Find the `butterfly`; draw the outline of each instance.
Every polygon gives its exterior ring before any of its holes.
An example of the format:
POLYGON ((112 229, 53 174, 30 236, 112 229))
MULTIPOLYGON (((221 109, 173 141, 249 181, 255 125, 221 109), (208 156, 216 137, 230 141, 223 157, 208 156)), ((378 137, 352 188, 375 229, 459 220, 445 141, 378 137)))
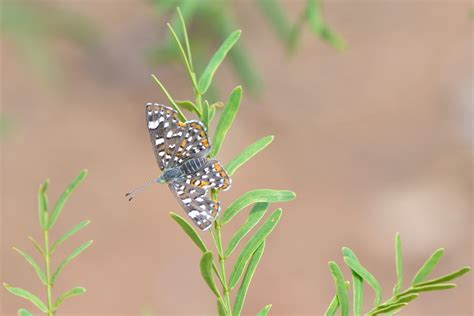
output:
POLYGON ((221 209, 221 202, 212 200, 209 196, 209 189, 226 191, 231 187, 231 179, 218 160, 207 158, 211 147, 204 124, 197 120, 182 122, 178 119, 178 113, 172 108, 156 103, 147 103, 145 112, 147 125, 154 153, 159 167, 162 172, 160 177, 127 194, 130 200, 140 191, 153 183, 167 183, 171 191, 175 196, 182 207, 195 225, 204 231, 210 228, 221 209))

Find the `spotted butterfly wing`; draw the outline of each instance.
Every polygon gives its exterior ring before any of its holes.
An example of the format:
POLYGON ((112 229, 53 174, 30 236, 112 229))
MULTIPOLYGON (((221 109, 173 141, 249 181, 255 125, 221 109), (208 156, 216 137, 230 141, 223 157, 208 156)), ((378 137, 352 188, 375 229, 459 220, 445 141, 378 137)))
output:
POLYGON ((218 160, 209 160, 204 167, 193 174, 186 176, 186 183, 194 186, 198 186, 202 188, 206 189, 210 188, 224 191, 229 189, 231 185, 231 179, 226 172, 218 160))
POLYGON ((221 207, 219 201, 213 201, 207 197, 207 190, 203 188, 189 184, 185 182, 173 182, 169 184, 170 191, 174 192, 177 199, 183 208, 194 223, 197 226, 204 231, 208 229, 212 226, 214 220, 220 211, 221 207))

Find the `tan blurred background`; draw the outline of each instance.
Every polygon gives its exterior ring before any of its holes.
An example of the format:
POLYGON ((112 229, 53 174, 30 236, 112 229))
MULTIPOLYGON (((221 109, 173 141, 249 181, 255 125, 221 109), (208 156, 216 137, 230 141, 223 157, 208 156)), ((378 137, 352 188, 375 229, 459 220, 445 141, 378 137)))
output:
MULTIPOLYGON (((283 205, 285 215, 269 242, 248 294, 244 315, 253 315, 268 302, 274 304, 270 315, 322 315, 335 290, 326 264, 330 259, 342 264, 340 248, 346 245, 355 251, 364 265, 380 280, 387 298, 395 281, 393 238, 400 231, 405 253, 405 280, 409 280, 427 257, 439 246, 447 251, 434 275, 439 275, 472 263, 473 240, 472 191, 473 22, 469 19, 470 1, 325 1, 324 15, 328 23, 347 40, 348 50, 340 54, 305 30, 301 43, 293 57, 289 56, 251 1, 234 1, 234 14, 243 33, 242 40, 266 86, 259 97, 245 95, 238 118, 219 156, 226 163, 253 140, 274 133, 275 143, 235 174, 233 189, 221 195, 225 204, 249 190, 257 188, 291 189, 297 193, 297 200, 283 205)), ((64 303, 60 315, 140 315, 144 309, 155 315, 215 315, 215 300, 199 275, 199 251, 167 216, 170 210, 181 211, 166 187, 153 187, 129 204, 123 193, 158 174, 143 118, 143 104, 148 101, 167 102, 164 96, 149 77, 156 72, 176 98, 192 98, 185 73, 179 65, 153 65, 146 60, 147 50, 164 37, 166 17, 159 18, 147 1, 55 1, 43 3, 87 17, 94 27, 94 44, 83 45, 62 36, 43 38, 56 69, 53 79, 43 67, 32 69, 20 46, 6 36, 2 37, 1 66, 1 99, 3 119, 1 185, 1 280, 37 293, 44 293, 31 267, 11 249, 13 245, 34 254, 28 235, 40 238, 37 220, 37 186, 46 178, 51 178, 50 197, 53 201, 81 168, 89 168, 89 176, 70 199, 52 234, 58 236, 85 218, 93 223, 65 244, 55 256, 58 261, 88 238, 96 241, 91 248, 68 265, 59 278, 56 293, 78 285, 88 288, 87 294, 64 303)), ((406 308, 400 315, 473 315, 473 273, 459 280, 455 290, 425 294, 406 308)), ((1 289, 1 315, 14 315, 19 307, 34 307, 1 289)), ((238 82, 227 64, 216 76, 224 98, 238 82)), ((303 1, 281 1, 294 19, 305 3, 303 1)), ((223 232, 228 237, 243 216, 223 232)), ((367 288, 367 300, 372 300, 372 292, 367 288)))

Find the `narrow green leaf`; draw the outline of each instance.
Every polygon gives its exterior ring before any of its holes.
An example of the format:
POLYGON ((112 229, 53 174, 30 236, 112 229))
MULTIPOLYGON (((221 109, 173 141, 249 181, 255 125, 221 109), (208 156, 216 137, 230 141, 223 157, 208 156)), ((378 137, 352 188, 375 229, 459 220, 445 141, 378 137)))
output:
POLYGON ((190 112, 194 112, 200 119, 201 117, 201 112, 193 102, 188 100, 176 100, 175 102, 179 107, 184 109, 190 112))
POLYGON ((250 212, 245 222, 236 232, 232 237, 229 242, 228 246, 225 252, 224 257, 228 258, 233 252, 240 242, 261 219, 265 214, 268 208, 269 203, 262 202, 260 203, 256 203, 250 212))
POLYGON ((256 232, 250 239, 237 258, 229 278, 229 288, 232 289, 235 287, 238 282, 244 271, 245 267, 249 261, 252 255, 260 245, 267 237, 271 233, 278 223, 281 217, 282 213, 282 209, 278 209, 271 214, 265 222, 256 232))
MULTIPOLYGON (((185 41, 185 43, 187 54, 187 58, 189 62, 191 72, 193 72, 193 67, 191 50, 187 29, 184 18, 181 12, 180 7, 176 7, 177 11, 181 25, 185 41)), ((185 6, 189 6, 189 4, 185 4, 185 6)), ((193 2, 191 1, 186 1, 189 2, 193 2)))
POLYGON ((346 45, 343 39, 338 35, 330 30, 324 22, 321 13, 320 5, 318 0, 309 0, 307 3, 306 13, 306 17, 312 31, 316 35, 329 44, 333 47, 340 51, 345 50, 346 45))
POLYGON ((411 288, 403 293, 403 297, 404 296, 408 294, 424 292, 433 291, 443 290, 450 289, 456 287, 456 284, 432 284, 434 285, 416 286, 411 288))
POLYGON ((438 278, 417 284, 417 286, 422 286, 436 284, 443 283, 449 281, 450 281, 459 277, 470 271, 472 269, 469 267, 464 267, 462 268, 449 274, 442 276, 438 278))
POLYGON ((31 256, 17 248, 13 247, 13 251, 14 250, 20 254, 29 264, 33 267, 42 283, 45 285, 47 284, 47 281, 44 273, 40 267, 37 263, 31 256))
POLYGON ((216 296, 218 298, 222 297, 221 296, 218 290, 213 277, 212 272, 212 267, 213 257, 211 252, 205 252, 202 257, 200 263, 200 270, 203 278, 206 283, 216 296))
POLYGON ((209 106, 209 122, 212 122, 215 116, 216 112, 216 108, 215 104, 213 104, 209 106))
POLYGON ((229 99, 224 108, 217 125, 212 148, 211 147, 210 157, 215 157, 218 153, 221 147, 226 135, 232 124, 237 114, 240 105, 242 94, 242 89, 239 85, 231 93, 229 99))
POLYGON ((236 157, 228 163, 225 169, 230 176, 234 174, 237 169, 248 161, 258 153, 268 146, 274 140, 274 136, 270 135, 262 138, 250 145, 246 148, 236 157))
MULTIPOLYGON (((363 301, 363 278, 359 275, 353 270, 351 270, 352 274, 353 286, 353 306, 354 316, 360 316, 362 311, 363 301)), ((346 247, 342 248, 343 255, 351 258, 357 261, 358 261, 358 259, 355 254, 352 250, 346 247)))
POLYGON ((53 310, 56 310, 62 303, 65 299, 82 294, 86 292, 86 289, 82 287, 75 287, 61 294, 57 299, 53 306, 53 310))
POLYGON ((260 260, 263 254, 265 246, 265 239, 258 247, 252 255, 242 281, 235 298, 232 315, 235 316, 240 316, 242 311, 245 300, 249 286, 254 274, 260 260))
MULTIPOLYGON (((335 315, 335 314, 339 308, 339 302, 337 294, 335 294, 330 303, 328 307, 325 312, 324 316, 331 316, 335 315)), ((348 289, 350 285, 349 281, 345 281, 345 285, 346 289, 348 289)))
POLYGON ((354 271, 359 275, 372 287, 375 292, 375 299, 374 304, 375 306, 380 304, 381 300, 382 294, 381 288, 379 283, 372 274, 369 273, 358 261, 353 259, 353 258, 345 256, 344 260, 347 266, 354 271))
POLYGON ((187 120, 183 113, 173 98, 161 82, 155 75, 151 75, 152 77, 161 89, 168 99, 171 104, 171 105, 178 113, 178 118, 183 122, 187 120))
POLYGON ((46 194, 49 182, 49 180, 46 180, 40 187, 38 193, 38 213, 40 225, 43 230, 47 229, 48 213, 48 199, 46 194))
POLYGON ((336 289, 337 296, 341 310, 341 316, 349 316, 349 300, 347 290, 345 284, 344 278, 341 271, 339 267, 336 263, 331 261, 329 264, 329 269, 334 280, 336 289))
POLYGON ((171 217, 184 231, 191 239, 203 253, 207 252, 208 250, 203 241, 192 226, 182 217, 177 214, 173 212, 169 212, 171 217))
POLYGON ((66 240, 83 228, 90 224, 90 220, 84 220, 70 230, 53 243, 53 244, 51 247, 50 254, 54 253, 54 252, 60 244, 61 244, 66 240))
POLYGON ((396 304, 390 305, 384 308, 378 310, 373 313, 368 314, 370 315, 376 315, 383 314, 397 310, 407 305, 409 303, 400 303, 396 304))
POLYGON ((33 244, 36 249, 41 255, 43 257, 45 256, 44 251, 40 245, 33 237, 29 236, 29 239, 33 244))
POLYGON ((287 43, 291 27, 289 22, 287 16, 279 3, 275 0, 258 0, 257 2, 261 9, 262 13, 267 19, 282 42, 287 43))
POLYGON ((259 202, 266 202, 270 203, 277 202, 282 202, 292 200, 296 197, 295 193, 291 191, 283 190, 261 189, 250 191, 245 193, 240 197, 232 202, 229 207, 228 207, 219 221, 220 224, 225 224, 229 222, 241 211, 246 207, 252 204, 259 202))
POLYGON ((227 313, 226 308, 221 298, 219 298, 217 299, 217 303, 218 315, 221 316, 228 316, 228 311, 227 313))
POLYGON ((416 285, 422 282, 433 270, 440 260, 444 253, 444 249, 440 248, 441 249, 436 250, 425 262, 421 268, 418 271, 414 277, 412 281, 412 285, 416 285))
POLYGON ((61 195, 55 205, 48 222, 48 229, 51 229, 54 225, 63 208, 64 205, 69 198, 76 187, 83 181, 87 174, 87 170, 82 170, 79 174, 69 185, 66 189, 61 195))
POLYGON ((42 300, 30 292, 21 288, 19 288, 13 287, 6 283, 3 283, 4 288, 14 295, 21 297, 29 301, 33 304, 40 310, 45 313, 47 312, 47 308, 45 304, 42 301, 42 300))
POLYGON ((267 305, 263 308, 263 309, 258 312, 256 316, 267 316, 272 306, 271 304, 267 305))
POLYGON ((232 32, 215 53, 212 57, 202 74, 199 80, 198 85, 198 90, 202 95, 206 93, 212 81, 214 75, 216 71, 225 58, 225 57, 230 50, 238 40, 241 34, 240 30, 232 32))
POLYGON ((327 316, 334 316, 336 313, 339 307, 339 301, 336 293, 332 299, 327 309, 326 310, 324 315, 327 316))
POLYGON ((28 310, 21 308, 23 309, 19 309, 18 312, 18 316, 33 316, 33 314, 31 314, 28 310))
POLYGON ((395 295, 399 293, 403 285, 403 261, 402 250, 401 241, 399 233, 397 233, 395 239, 395 251, 397 282, 393 290, 393 294, 395 294, 395 295))
POLYGON ((192 67, 184 49, 178 37, 178 36, 173 28, 170 23, 166 23, 178 47, 186 67, 187 73, 193 85, 194 89, 198 89, 195 79, 195 75, 192 69, 192 67))
POLYGON ((54 273, 51 279, 51 285, 54 285, 56 280, 59 275, 59 274, 67 264, 81 253, 92 244, 92 240, 86 242, 79 247, 74 250, 71 254, 62 261, 54 273))
POLYGON ((416 294, 411 294, 403 296, 400 297, 395 300, 394 303, 408 303, 412 301, 418 297, 420 295, 415 293, 416 294))

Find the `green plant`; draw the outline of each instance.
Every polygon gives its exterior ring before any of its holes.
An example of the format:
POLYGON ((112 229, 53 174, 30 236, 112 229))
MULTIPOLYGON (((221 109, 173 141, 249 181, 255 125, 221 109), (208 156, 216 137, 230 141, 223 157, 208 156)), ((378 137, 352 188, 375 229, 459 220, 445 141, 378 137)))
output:
MULTIPOLYGON (((54 273, 51 264, 51 258, 57 248, 65 241, 80 230, 87 226, 90 222, 88 219, 81 222, 54 242, 50 244, 50 232, 59 217, 66 202, 69 198, 76 187, 80 184, 87 174, 87 170, 83 170, 70 184, 61 195, 52 209, 48 209, 48 200, 46 192, 48 187, 49 181, 47 180, 39 187, 38 198, 39 222, 43 237, 43 246, 32 237, 29 238, 40 255, 44 263, 43 270, 32 256, 16 248, 12 248, 17 252, 32 266, 46 290, 46 303, 37 296, 26 290, 3 283, 5 289, 15 295, 23 298, 29 301, 37 307, 40 311, 49 316, 53 316, 65 299, 82 294, 86 291, 84 287, 75 287, 59 295, 54 302, 52 290, 59 275, 67 264, 81 253, 92 244, 92 240, 86 242, 77 248, 59 264, 54 273)), ((18 315, 23 316, 33 315, 30 312, 23 308, 18 311, 18 315)))
MULTIPOLYGON (((201 1, 189 0, 153 0, 153 4, 160 15, 173 9, 179 4, 182 14, 188 23, 193 24, 193 35, 200 39, 194 45, 193 55, 198 69, 205 66, 206 48, 216 41, 223 41, 232 30, 236 29, 234 21, 235 20, 234 7, 238 5, 229 1, 205 0, 201 1)), ((321 4, 319 0, 306 0, 306 6, 300 14, 298 20, 294 22, 288 17, 278 0, 257 0, 255 4, 289 52, 293 52, 297 46, 303 26, 308 25, 312 33, 333 47, 340 51, 344 50, 346 46, 342 38, 330 29, 323 19, 321 11, 321 4)), ((261 86, 261 81, 255 69, 247 52, 242 45, 237 44, 229 54, 230 61, 236 74, 246 89, 253 93, 257 92, 261 86)), ((173 39, 169 37, 162 43, 152 50, 151 57, 158 62, 166 62, 172 59, 179 59, 181 54, 174 44, 173 39)), ((179 15, 174 15, 171 20, 170 24, 177 32, 177 36, 183 36, 182 32, 178 27, 180 23, 179 15)))
MULTIPOLYGON (((441 258, 444 252, 443 248, 436 250, 426 261, 413 278, 409 287, 402 291, 403 281, 403 266, 401 240, 398 232, 395 238, 395 264, 396 268, 397 282, 393 289, 391 297, 382 303, 382 290, 380 284, 374 276, 361 264, 353 251, 347 247, 343 247, 342 251, 345 263, 352 273, 353 295, 353 315, 358 316, 362 315, 364 281, 372 288, 375 293, 375 299, 372 307, 365 315, 369 316, 382 315, 391 315, 399 311, 410 302, 416 299, 421 293, 425 292, 443 290, 454 288, 456 285, 448 282, 465 274, 470 271, 471 267, 463 267, 458 270, 434 279, 426 280, 428 276, 433 270, 441 258)), ((325 313, 326 316, 334 316, 339 308, 341 316, 349 315, 349 297, 348 292, 349 282, 344 280, 341 270, 337 264, 331 261, 329 264, 329 268, 334 280, 336 288, 336 293, 325 313)))
MULTIPOLYGON (((271 214, 249 239, 239 254, 229 276, 226 275, 226 262, 246 236, 253 230, 266 214, 270 203, 286 201, 294 199, 295 195, 292 191, 280 190, 258 189, 246 193, 231 203, 214 222, 211 232, 215 246, 216 254, 208 248, 193 227, 182 217, 175 213, 170 213, 171 217, 184 231, 202 252, 200 266, 202 277, 216 298, 219 315, 232 315, 237 316, 241 314, 248 288, 264 250, 266 239, 276 226, 281 218, 282 210, 278 209, 271 214), (222 229, 249 205, 254 205, 244 223, 233 235, 225 249, 222 240, 222 229), (230 293, 239 285, 235 298, 232 305, 230 293), (220 290, 215 281, 216 277, 220 285, 220 290)), ((180 120, 186 120, 184 110, 192 113, 203 122, 208 131, 217 111, 222 110, 213 137, 212 148, 209 156, 214 157, 219 153, 225 138, 237 114, 242 96, 242 88, 239 86, 232 90, 227 103, 219 102, 211 104, 203 97, 210 87, 215 73, 227 54, 236 43, 241 35, 240 31, 232 32, 214 54, 199 77, 194 70, 193 58, 183 16, 178 7, 179 24, 184 40, 180 40, 174 27, 168 24, 169 30, 178 48, 194 91, 194 101, 187 100, 183 101, 175 100, 155 75, 152 76, 164 93, 172 106, 178 113, 180 120)), ((267 136, 250 145, 225 166, 230 177, 244 164, 273 141, 273 136, 267 136)), ((219 191, 211 190, 212 199, 217 200, 219 191)), ((270 304, 262 310, 259 315, 266 315, 270 308, 270 304)))

